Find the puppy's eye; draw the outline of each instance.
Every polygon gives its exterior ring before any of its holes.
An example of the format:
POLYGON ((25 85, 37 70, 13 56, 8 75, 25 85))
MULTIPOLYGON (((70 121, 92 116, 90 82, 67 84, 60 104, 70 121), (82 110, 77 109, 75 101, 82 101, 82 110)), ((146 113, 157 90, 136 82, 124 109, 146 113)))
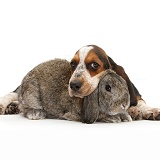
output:
POLYGON ((93 63, 90 63, 90 68, 94 71, 95 71, 99 68, 99 64, 95 62, 91 62, 93 63))
POLYGON ((76 66, 77 68, 77 63, 74 61, 73 60, 70 64, 70 65, 73 71, 74 69, 75 71, 76 66))
POLYGON ((110 85, 106 85, 105 87, 106 91, 111 92, 111 86, 110 85))

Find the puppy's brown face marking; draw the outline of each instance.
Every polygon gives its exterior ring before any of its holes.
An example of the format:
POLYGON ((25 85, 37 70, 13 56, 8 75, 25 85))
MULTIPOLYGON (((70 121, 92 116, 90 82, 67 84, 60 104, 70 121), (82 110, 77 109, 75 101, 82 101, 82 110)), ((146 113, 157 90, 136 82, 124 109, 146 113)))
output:
POLYGON ((101 74, 105 69, 107 69, 104 63, 105 59, 107 59, 107 56, 103 50, 96 46, 84 46, 86 47, 82 47, 75 55, 71 61, 72 75, 69 82, 69 92, 70 96, 74 96, 83 98, 83 97, 88 95, 92 93, 98 85, 101 74))
POLYGON ((80 61, 80 60, 79 56, 78 51, 73 58, 70 63, 72 70, 72 75, 75 70, 80 61))
POLYGON ((102 62, 99 58, 92 49, 88 54, 85 60, 86 67, 89 72, 91 76, 91 77, 95 76, 105 70, 104 66, 102 62))

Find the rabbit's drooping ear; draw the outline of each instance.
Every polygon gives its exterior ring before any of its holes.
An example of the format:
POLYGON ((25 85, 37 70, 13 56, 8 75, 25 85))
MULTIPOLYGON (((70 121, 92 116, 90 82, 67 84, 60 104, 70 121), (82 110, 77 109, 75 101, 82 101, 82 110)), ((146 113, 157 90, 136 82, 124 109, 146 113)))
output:
POLYGON ((95 90, 95 91, 90 94, 90 95, 85 97, 84 99, 82 108, 81 113, 81 119, 83 123, 87 123, 89 124, 93 123, 97 120, 99 113, 98 97, 98 89, 95 90))

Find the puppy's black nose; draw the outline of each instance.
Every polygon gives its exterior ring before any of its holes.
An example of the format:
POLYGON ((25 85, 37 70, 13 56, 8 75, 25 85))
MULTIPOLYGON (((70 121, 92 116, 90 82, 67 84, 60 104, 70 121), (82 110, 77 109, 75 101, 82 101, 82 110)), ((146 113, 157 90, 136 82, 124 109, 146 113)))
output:
POLYGON ((70 82, 70 87, 73 91, 77 91, 81 88, 82 84, 82 82, 80 81, 75 80, 75 81, 70 82))

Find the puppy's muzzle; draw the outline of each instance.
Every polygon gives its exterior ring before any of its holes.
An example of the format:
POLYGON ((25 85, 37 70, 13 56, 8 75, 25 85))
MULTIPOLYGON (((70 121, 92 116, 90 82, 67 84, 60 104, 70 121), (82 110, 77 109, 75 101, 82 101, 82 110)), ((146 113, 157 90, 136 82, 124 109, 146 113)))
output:
POLYGON ((78 80, 75 80, 70 82, 70 86, 71 90, 76 91, 77 91, 81 88, 82 84, 82 82, 78 80))

